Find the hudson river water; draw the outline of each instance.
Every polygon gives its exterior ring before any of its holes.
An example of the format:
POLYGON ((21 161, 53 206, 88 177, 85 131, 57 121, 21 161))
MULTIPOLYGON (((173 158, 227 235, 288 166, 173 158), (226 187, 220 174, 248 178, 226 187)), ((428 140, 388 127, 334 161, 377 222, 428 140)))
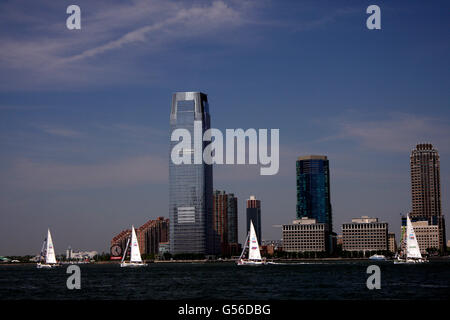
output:
POLYGON ((67 265, 52 270, 36 269, 35 265, 0 266, 0 299, 122 299, 154 299, 158 300, 185 299, 272 299, 292 300, 357 299, 448 299, 450 291, 450 260, 417 265, 395 265, 391 262, 324 262, 258 266, 237 266, 231 263, 155 263, 141 269, 121 268, 116 264, 103 264, 81 265, 81 290, 67 290, 66 281, 70 275, 66 273, 67 265), (366 281, 370 275, 365 272, 370 264, 379 264, 381 271, 381 290, 367 290, 366 281))

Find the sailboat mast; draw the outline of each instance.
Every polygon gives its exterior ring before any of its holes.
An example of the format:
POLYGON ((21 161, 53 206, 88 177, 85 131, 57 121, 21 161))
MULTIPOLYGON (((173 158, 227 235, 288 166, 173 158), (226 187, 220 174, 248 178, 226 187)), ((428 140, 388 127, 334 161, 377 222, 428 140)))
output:
POLYGON ((244 247, 239 258, 239 260, 242 258, 245 252, 246 247, 247 249, 249 237, 249 233, 248 232, 245 242, 244 247))
POLYGON ((126 247, 124 251, 124 253, 121 261, 122 263, 125 259, 127 252, 127 250, 129 245, 130 239, 130 237, 128 237, 126 247))
POLYGON ((44 256, 44 251, 46 246, 47 238, 45 238, 41 249, 40 254, 39 261, 42 261, 42 259, 44 256))

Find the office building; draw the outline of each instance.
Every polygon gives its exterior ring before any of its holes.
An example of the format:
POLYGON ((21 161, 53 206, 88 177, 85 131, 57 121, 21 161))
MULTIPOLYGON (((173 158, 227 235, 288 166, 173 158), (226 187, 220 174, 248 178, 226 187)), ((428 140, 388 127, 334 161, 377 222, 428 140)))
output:
POLYGON ((329 239, 329 234, 328 225, 323 223, 317 223, 316 219, 306 218, 308 217, 303 217, 300 219, 294 220, 292 224, 282 225, 283 251, 290 252, 321 252, 328 251, 329 239))
POLYGON ((249 233, 250 229, 250 221, 252 221, 254 226, 258 241, 259 244, 261 244, 262 235, 261 228, 261 201, 257 199, 256 198, 256 197, 252 195, 249 199, 247 199, 246 217, 247 223, 247 234, 249 233))
POLYGON ((213 227, 220 239, 221 254, 226 255, 230 255, 232 250, 237 244, 237 198, 232 194, 228 194, 224 191, 219 191, 215 190, 213 197, 213 227))
POLYGON ((397 251, 397 245, 395 237, 395 233, 388 232, 388 250, 392 253, 396 253, 397 251))
MULTIPOLYGON (((180 154, 184 157, 190 159, 190 163, 175 164, 169 155, 169 207, 170 229, 170 253, 175 254, 183 253, 202 254, 216 254, 220 250, 218 237, 213 228, 213 184, 212 165, 208 165, 201 159, 200 164, 196 164, 194 155, 199 147, 202 155, 207 142, 203 141, 200 146, 196 145, 194 131, 195 123, 200 125, 198 135, 203 136, 204 132, 210 128, 210 116, 207 95, 199 92, 178 92, 173 94, 170 118, 171 136, 175 129, 184 129, 190 132, 192 147, 181 149, 180 154)), ((170 141, 171 151, 180 141, 170 141)))
MULTIPOLYGON (((422 254, 427 254, 433 252, 438 252, 440 243, 439 230, 438 224, 431 224, 426 220, 422 218, 415 218, 410 216, 411 220, 411 224, 414 230, 419 247, 422 254)), ((406 217, 402 217, 402 248, 404 249, 406 233, 406 217)))
POLYGON ((237 244, 238 242, 238 200, 236 196, 232 193, 228 194, 228 209, 227 213, 228 221, 228 242, 231 244, 237 244))
POLYGON ((361 218, 352 219, 352 223, 346 223, 342 225, 343 245, 343 251, 388 251, 388 223, 384 222, 379 222, 377 218, 371 218, 363 215, 361 218))
POLYGON ((412 202, 412 211, 410 215, 411 220, 420 221, 418 220, 427 221, 431 225, 437 225, 439 230, 439 250, 444 252, 446 239, 445 230, 445 220, 442 214, 441 195, 440 172, 440 158, 437 150, 433 148, 433 144, 418 144, 414 150, 412 150, 410 158, 411 180, 412 202))
POLYGON ((332 232, 332 212, 330 196, 330 182, 329 161, 326 156, 316 155, 298 157, 296 164, 297 200, 296 210, 298 219, 305 217, 315 219, 319 223, 327 224, 329 232, 332 232))

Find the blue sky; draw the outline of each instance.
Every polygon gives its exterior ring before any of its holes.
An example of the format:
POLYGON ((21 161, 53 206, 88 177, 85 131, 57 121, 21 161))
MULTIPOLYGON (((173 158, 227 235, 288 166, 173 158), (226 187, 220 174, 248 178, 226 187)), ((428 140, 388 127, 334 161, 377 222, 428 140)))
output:
POLYGON ((0 255, 38 253, 48 225, 52 231, 57 253, 68 247, 108 251, 111 236, 132 224, 141 225, 148 219, 168 215, 169 112, 172 93, 178 91, 203 91, 209 96, 212 126, 216 128, 280 128, 280 170, 277 176, 259 176, 259 166, 222 166, 214 168, 214 188, 236 193, 239 199, 239 228, 241 242, 245 235, 245 199, 254 194, 262 200, 263 239, 280 239, 282 230, 271 226, 290 222, 295 217, 295 158, 307 154, 325 154, 330 158, 333 215, 335 231, 339 233, 341 224, 361 215, 375 216, 390 223, 390 230, 399 233, 400 215, 411 210, 409 153, 418 142, 431 142, 440 151, 443 213, 447 215, 449 208, 450 162, 449 3, 444 1, 168 1, 75 1, 81 8, 82 30, 68 30, 65 26, 67 6, 75 2, 42 0, 33 1, 0 1, 0 255), (365 9, 373 3, 381 7, 381 30, 367 30, 365 9))

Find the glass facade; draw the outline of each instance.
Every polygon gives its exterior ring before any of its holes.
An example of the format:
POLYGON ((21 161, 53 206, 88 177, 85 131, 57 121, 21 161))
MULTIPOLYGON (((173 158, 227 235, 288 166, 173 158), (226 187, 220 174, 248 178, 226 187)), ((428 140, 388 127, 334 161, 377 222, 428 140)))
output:
MULTIPOLYGON (((194 121, 201 121, 202 127, 202 137, 205 130, 210 129, 210 121, 209 108, 206 94, 198 92, 179 92, 173 94, 170 118, 170 134, 176 129, 182 128, 188 130, 191 135, 191 148, 182 150, 191 154, 191 164, 174 164, 169 157, 169 206, 170 228, 170 250, 172 254, 184 253, 215 254, 218 248, 216 235, 212 227, 212 190, 213 186, 212 173, 212 166, 204 163, 194 165, 194 121)), ((170 141, 170 153, 173 148, 180 141, 170 141)), ((207 143, 203 141, 202 153, 207 143)))
POLYGON ((314 218, 319 223, 324 223, 328 225, 330 231, 332 231, 332 214, 330 196, 330 185, 329 162, 326 156, 309 156, 305 157, 301 157, 297 160, 296 165, 297 191, 297 204, 296 208, 297 214, 297 219, 301 219, 303 217, 314 218))

